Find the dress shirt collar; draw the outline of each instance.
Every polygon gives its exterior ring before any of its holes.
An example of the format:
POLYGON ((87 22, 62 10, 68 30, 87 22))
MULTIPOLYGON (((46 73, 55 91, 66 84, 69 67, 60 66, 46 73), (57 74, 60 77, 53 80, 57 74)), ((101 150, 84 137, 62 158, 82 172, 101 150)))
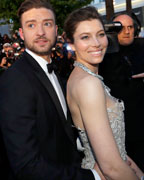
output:
POLYGON ((54 70, 51 74, 49 73, 48 72, 47 66, 48 62, 45 59, 37 55, 28 49, 26 49, 26 52, 32 56, 38 63, 44 71, 48 77, 52 84, 55 90, 60 102, 66 118, 67 120, 67 108, 64 96, 61 88, 57 78, 55 74, 54 75, 54 70))
POLYGON ((48 62, 43 58, 37 55, 28 49, 26 47, 26 52, 32 56, 38 63, 41 67, 46 73, 47 74, 48 73, 47 66, 48 62))

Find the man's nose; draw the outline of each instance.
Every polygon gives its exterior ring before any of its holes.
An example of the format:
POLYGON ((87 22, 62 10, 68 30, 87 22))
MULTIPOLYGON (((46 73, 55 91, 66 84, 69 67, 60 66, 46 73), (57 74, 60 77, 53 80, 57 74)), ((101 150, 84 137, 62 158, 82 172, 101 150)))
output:
POLYGON ((123 27, 123 31, 128 34, 130 31, 129 27, 125 27, 127 26, 123 27))
POLYGON ((41 36, 45 34, 45 31, 43 26, 42 25, 38 25, 37 30, 37 34, 41 36))

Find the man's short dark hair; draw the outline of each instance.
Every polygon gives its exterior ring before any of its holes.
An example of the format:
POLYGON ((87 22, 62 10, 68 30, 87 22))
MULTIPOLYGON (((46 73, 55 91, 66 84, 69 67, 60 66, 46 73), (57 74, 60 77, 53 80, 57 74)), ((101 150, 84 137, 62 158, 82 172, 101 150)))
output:
POLYGON ((33 8, 37 8, 35 9, 41 8, 45 8, 52 11, 54 13, 54 17, 55 17, 55 13, 53 8, 52 7, 52 6, 48 0, 25 0, 20 6, 18 10, 18 13, 17 14, 19 18, 20 23, 21 25, 21 17, 23 13, 33 8))

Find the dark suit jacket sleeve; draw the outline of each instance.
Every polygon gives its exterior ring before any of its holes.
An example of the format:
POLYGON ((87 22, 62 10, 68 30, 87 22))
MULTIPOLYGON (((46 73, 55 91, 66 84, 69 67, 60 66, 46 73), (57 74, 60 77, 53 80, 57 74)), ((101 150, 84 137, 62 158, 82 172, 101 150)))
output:
POLYGON ((38 141, 36 138, 36 120, 34 115, 34 111, 33 107, 35 107, 36 100, 33 94, 33 88, 30 83, 25 77, 15 70, 15 71, 11 77, 8 72, 1 80, 0 89, 0 123, 3 136, 9 160, 12 168, 18 179, 23 180, 84 180, 93 180, 94 178, 92 172, 89 170, 84 170, 80 168, 72 166, 66 167, 61 164, 56 164, 53 162, 45 159, 42 155, 40 151, 38 141))

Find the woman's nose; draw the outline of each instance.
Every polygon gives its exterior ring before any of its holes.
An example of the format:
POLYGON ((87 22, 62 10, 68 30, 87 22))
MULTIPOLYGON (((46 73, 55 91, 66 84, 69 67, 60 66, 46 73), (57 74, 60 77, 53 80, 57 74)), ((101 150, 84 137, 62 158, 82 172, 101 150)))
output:
POLYGON ((97 37, 94 37, 92 40, 92 45, 95 46, 100 46, 100 43, 97 37))

